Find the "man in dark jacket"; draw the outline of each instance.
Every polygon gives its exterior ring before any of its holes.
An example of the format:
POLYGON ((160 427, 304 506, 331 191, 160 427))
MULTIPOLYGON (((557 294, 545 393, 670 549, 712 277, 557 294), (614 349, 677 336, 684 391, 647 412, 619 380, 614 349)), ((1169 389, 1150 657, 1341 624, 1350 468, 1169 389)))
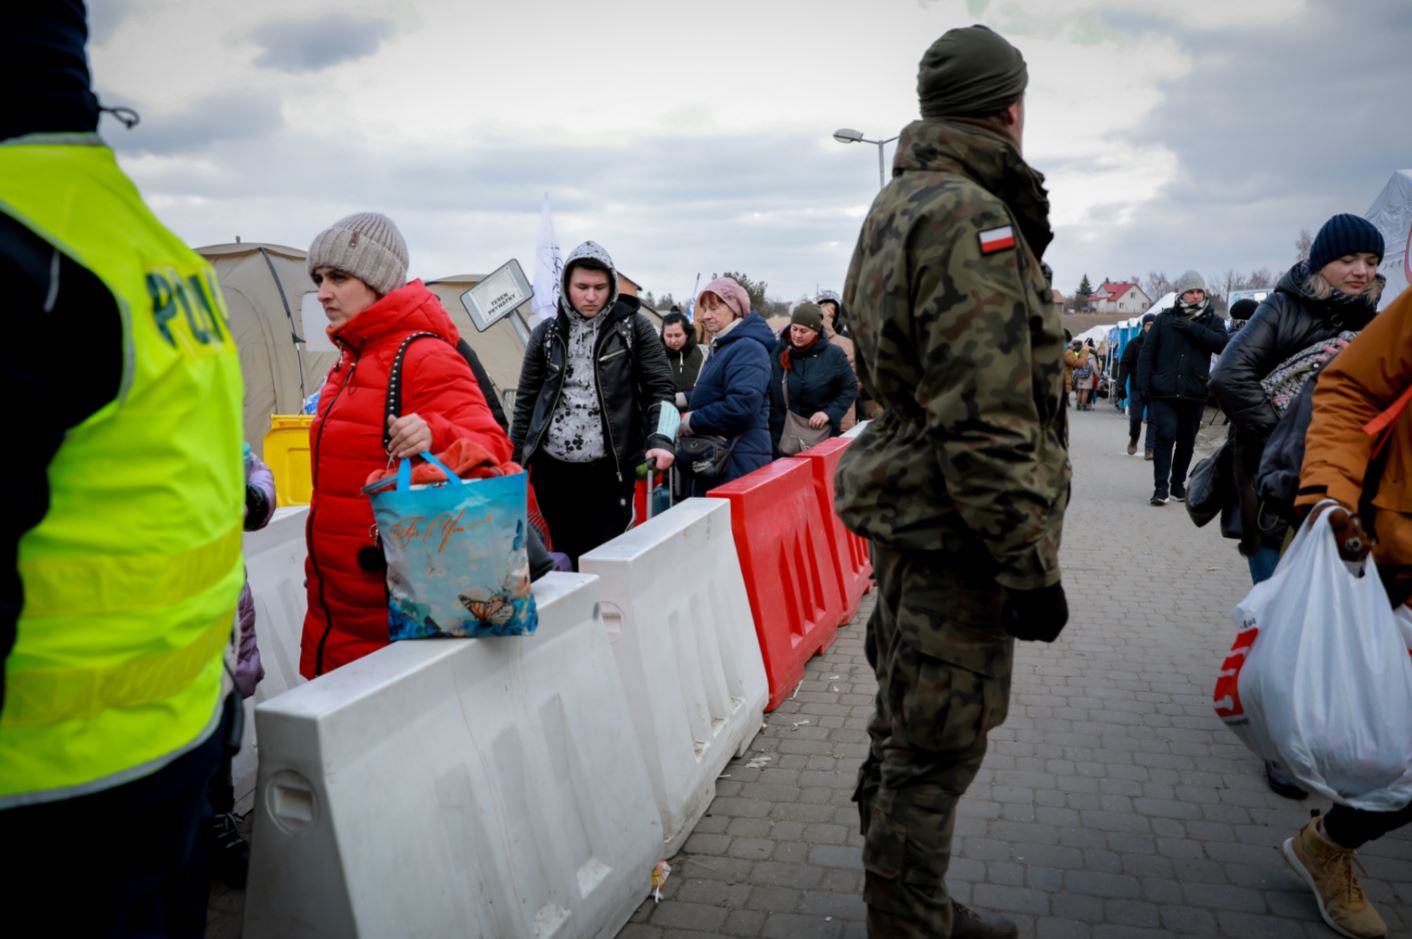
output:
MULTIPOLYGON (((1127 404, 1130 423, 1129 443, 1127 449, 1128 455, 1134 455, 1141 435, 1147 403, 1139 391, 1137 377, 1139 358, 1148 333, 1157 317, 1152 313, 1143 315, 1141 331, 1125 348, 1121 358, 1118 382, 1120 393, 1126 391, 1128 400, 1127 404)), ((1145 459, 1153 459, 1152 437, 1149 425, 1145 459)))
POLYGON ((1222 319, 1212 310, 1201 274, 1189 270, 1177 281, 1178 298, 1175 305, 1158 316, 1139 354, 1138 385, 1143 398, 1149 402, 1150 422, 1155 431, 1153 441, 1155 490, 1150 503, 1161 506, 1173 498, 1184 501, 1186 476, 1208 395, 1208 384, 1212 356, 1220 353, 1229 339, 1222 319))
POLYGON ((635 297, 620 296, 613 260, 601 246, 589 240, 576 248, 565 261, 558 315, 536 327, 527 346, 515 402, 511 436, 516 461, 530 468, 541 511, 549 525, 554 548, 574 560, 625 530, 631 522, 635 468, 646 456, 664 470, 672 464, 679 415, 673 404, 675 390, 662 344, 635 297))

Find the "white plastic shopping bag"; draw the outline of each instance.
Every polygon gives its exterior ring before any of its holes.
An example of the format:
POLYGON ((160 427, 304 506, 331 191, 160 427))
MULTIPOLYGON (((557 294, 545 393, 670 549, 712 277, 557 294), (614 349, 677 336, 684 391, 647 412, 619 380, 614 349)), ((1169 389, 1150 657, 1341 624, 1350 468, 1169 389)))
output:
POLYGON ((1254 587, 1233 613, 1239 633, 1217 679, 1214 709, 1248 747, 1264 759, 1277 761, 1302 785, 1339 803, 1371 811, 1394 811, 1412 802, 1412 665, 1403 631, 1371 562, 1364 571, 1341 560, 1326 512, 1311 526, 1303 525, 1270 579, 1254 587))

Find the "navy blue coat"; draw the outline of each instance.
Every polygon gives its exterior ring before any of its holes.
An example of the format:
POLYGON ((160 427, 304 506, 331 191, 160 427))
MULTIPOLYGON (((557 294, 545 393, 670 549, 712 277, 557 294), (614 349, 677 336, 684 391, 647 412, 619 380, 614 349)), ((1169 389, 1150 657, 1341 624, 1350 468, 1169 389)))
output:
POLYGON ((762 317, 753 312, 724 336, 712 342, 713 350, 688 397, 691 432, 700 435, 717 435, 729 438, 739 437, 724 477, 709 483, 715 485, 738 478, 767 464, 773 459, 769 427, 770 410, 768 389, 771 373, 770 352, 775 346, 776 338, 762 317))

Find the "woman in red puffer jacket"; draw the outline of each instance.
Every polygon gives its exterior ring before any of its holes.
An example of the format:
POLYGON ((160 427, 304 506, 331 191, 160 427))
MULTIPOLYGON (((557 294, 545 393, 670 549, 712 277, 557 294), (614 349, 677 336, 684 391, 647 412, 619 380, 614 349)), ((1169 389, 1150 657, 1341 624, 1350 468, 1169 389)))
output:
POLYGON ((436 297, 418 280, 406 284, 407 248, 392 220, 373 212, 346 217, 315 237, 306 262, 330 325, 327 332, 343 354, 323 385, 311 431, 313 490, 307 522, 308 557, 306 563, 308 609, 303 627, 300 672, 311 679, 389 644, 385 568, 369 501, 362 488, 370 473, 423 450, 441 451, 460 438, 470 438, 502 463, 511 456, 511 443, 494 419, 466 361, 454 348, 460 334, 436 297), (402 364, 401 417, 386 425, 391 443, 384 445, 384 417, 389 372, 398 349, 409 336, 420 331, 435 334, 409 344, 402 364))

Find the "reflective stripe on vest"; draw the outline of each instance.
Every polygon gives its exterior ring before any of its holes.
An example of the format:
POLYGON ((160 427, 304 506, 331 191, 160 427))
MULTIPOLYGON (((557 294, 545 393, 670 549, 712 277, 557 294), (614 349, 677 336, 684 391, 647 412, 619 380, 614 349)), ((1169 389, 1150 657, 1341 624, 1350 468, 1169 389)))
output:
POLYGON ((239 549, 243 498, 241 372, 226 310, 209 265, 157 221, 96 135, 78 138, 30 137, 0 145, 0 209, 98 277, 111 291, 123 321, 123 381, 118 397, 70 432, 49 466, 50 508, 43 520, 19 541, 19 565, 25 600, 6 667, 6 699, 0 714, 0 808, 103 789, 158 769, 211 731, 220 693, 222 648, 230 635, 243 573, 239 549))

